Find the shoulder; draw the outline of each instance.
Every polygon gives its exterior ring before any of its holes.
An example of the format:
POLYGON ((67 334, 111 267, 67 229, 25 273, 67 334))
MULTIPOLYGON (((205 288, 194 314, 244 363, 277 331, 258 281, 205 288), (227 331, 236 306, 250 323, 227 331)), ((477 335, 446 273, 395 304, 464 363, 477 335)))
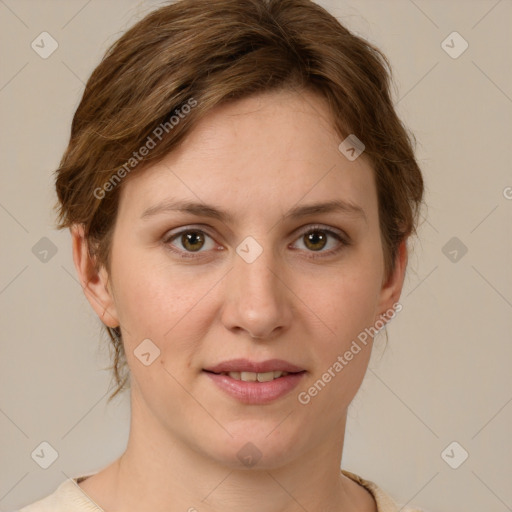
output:
POLYGON ((78 478, 70 478, 61 483, 53 493, 40 500, 26 506, 15 512, 103 512, 82 490, 77 484, 77 480, 84 477, 78 478))
POLYGON ((414 507, 399 506, 389 495, 373 482, 365 479, 349 471, 342 469, 342 473, 362 486, 370 492, 375 500, 377 507, 377 512, 428 512, 422 509, 414 507))

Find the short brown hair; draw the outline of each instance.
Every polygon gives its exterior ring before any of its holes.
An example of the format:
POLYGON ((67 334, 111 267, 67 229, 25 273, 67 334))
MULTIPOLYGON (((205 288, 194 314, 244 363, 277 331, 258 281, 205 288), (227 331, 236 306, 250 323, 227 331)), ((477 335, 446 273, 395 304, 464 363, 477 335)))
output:
MULTIPOLYGON (((56 172, 56 188, 58 199, 58 229, 83 224, 91 256, 110 273, 110 247, 122 183, 112 183, 113 174, 126 175, 126 163, 154 133, 157 126, 169 127, 169 118, 194 98, 195 106, 163 135, 153 149, 133 163, 134 172, 160 160, 176 147, 201 119, 216 106, 261 92, 285 89, 315 92, 327 100, 339 137, 355 134, 365 145, 365 154, 372 162, 378 194, 379 220, 387 276, 392 272, 398 247, 403 240, 415 232, 423 194, 423 179, 414 155, 414 136, 407 131, 395 112, 390 94, 392 71, 387 58, 373 45, 352 33, 322 7, 309 0, 181 0, 153 11, 131 28, 112 45, 90 77, 72 122, 70 141, 56 172)), ((110 400, 122 389, 127 379, 126 362, 120 330, 107 328, 114 350, 113 368, 117 387, 110 400)))

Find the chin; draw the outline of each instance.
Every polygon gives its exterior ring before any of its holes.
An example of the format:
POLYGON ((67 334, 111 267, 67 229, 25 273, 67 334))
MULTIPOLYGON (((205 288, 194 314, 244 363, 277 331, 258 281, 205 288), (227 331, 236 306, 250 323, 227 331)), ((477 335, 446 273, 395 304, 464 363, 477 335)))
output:
POLYGON ((270 421, 258 422, 254 420, 237 421, 237 429, 227 428, 233 437, 224 436, 216 442, 202 448, 213 459, 231 469, 236 470, 244 469, 251 470, 272 470, 283 466, 297 457, 297 452, 300 448, 293 435, 288 434, 275 427, 280 422, 270 421))

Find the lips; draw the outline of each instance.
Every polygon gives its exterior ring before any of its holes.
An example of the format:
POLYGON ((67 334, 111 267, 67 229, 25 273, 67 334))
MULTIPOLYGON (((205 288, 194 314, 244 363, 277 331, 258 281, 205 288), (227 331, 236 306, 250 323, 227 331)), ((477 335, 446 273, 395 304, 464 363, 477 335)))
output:
POLYGON ((260 362, 251 361, 247 359, 232 359, 204 369, 204 374, 222 391, 238 401, 250 405, 264 405, 287 395, 298 385, 307 372, 302 368, 289 362, 279 359, 273 359, 260 362))

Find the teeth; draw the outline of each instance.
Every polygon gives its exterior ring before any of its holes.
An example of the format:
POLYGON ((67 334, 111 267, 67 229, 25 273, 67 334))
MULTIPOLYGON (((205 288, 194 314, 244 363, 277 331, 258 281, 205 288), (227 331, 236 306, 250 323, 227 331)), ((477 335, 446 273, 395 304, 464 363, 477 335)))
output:
POLYGON ((247 382, 268 382, 277 378, 288 375, 288 372, 276 371, 271 371, 263 373, 247 372, 222 372, 223 375, 227 375, 232 378, 236 380, 241 380, 247 382))
POLYGON ((270 381, 274 379, 274 372, 270 371, 272 372, 260 373, 258 373, 257 376, 257 381, 260 382, 266 382, 270 381))

